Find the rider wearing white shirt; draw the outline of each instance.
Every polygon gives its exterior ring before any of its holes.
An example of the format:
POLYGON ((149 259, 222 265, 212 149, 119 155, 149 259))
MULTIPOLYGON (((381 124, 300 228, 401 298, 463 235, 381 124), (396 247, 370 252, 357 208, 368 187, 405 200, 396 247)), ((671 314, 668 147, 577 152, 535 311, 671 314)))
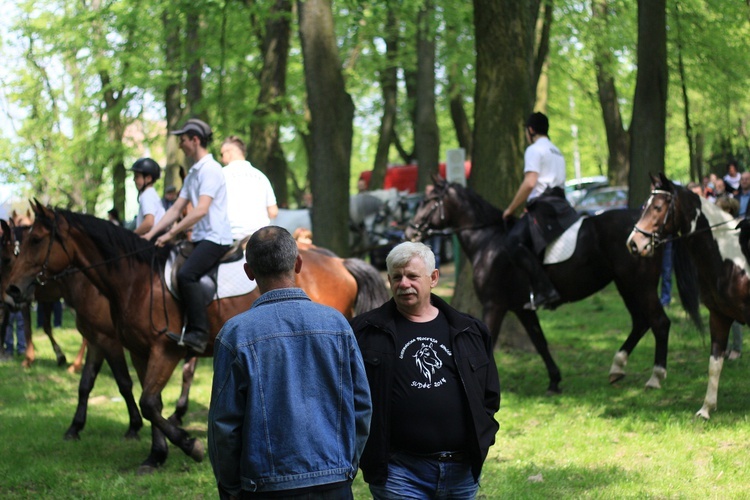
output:
POLYGON ((561 152, 549 139, 547 135, 549 127, 548 117, 539 112, 531 114, 526 123, 526 138, 531 143, 524 155, 524 178, 513 199, 503 214, 503 219, 509 219, 518 207, 526 202, 526 213, 515 223, 506 236, 505 244, 512 261, 529 275, 531 290, 530 302, 524 308, 535 310, 539 306, 553 307, 559 303, 560 297, 543 269, 539 254, 543 251, 547 244, 559 236, 578 219, 578 215, 566 200, 564 192, 565 174, 565 160, 561 152))
POLYGON ((222 142, 221 151, 222 163, 226 164, 223 170, 226 181, 228 202, 228 215, 232 231, 232 235, 235 240, 240 240, 252 234, 257 230, 268 225, 278 214, 277 201, 271 184, 265 174, 245 160, 246 148, 244 142, 236 136, 230 136, 222 142))
POLYGON ((154 242, 158 246, 163 246, 178 234, 192 227, 192 240, 195 246, 192 252, 177 273, 177 281, 187 319, 184 335, 167 332, 166 336, 200 354, 204 351, 209 339, 209 328, 204 293, 199 279, 212 269, 229 249, 232 242, 231 230, 227 214, 227 200, 225 179, 221 167, 206 149, 213 136, 210 126, 200 119, 189 119, 182 129, 170 133, 180 137, 180 147, 187 157, 195 162, 186 177, 178 198, 159 222, 143 237, 149 239, 163 231, 170 228, 154 242), (174 224, 188 204, 192 203, 193 209, 183 218, 174 224))
POLYGON ((132 165, 131 169, 134 173, 134 182, 138 191, 139 210, 136 219, 136 227, 134 231, 137 235, 142 235, 146 233, 157 223, 158 223, 165 213, 161 200, 153 185, 160 177, 161 169, 157 162, 150 158, 141 158, 132 165))

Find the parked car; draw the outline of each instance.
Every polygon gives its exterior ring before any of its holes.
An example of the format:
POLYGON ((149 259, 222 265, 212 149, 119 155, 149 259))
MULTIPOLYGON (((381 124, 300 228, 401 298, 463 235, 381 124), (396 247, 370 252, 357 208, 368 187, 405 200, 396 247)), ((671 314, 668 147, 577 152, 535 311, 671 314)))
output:
POLYGON ((602 187, 590 190, 573 206, 580 214, 592 216, 597 215, 606 211, 616 209, 626 209, 628 206, 628 186, 613 186, 609 187, 602 187))
POLYGON ((568 180, 565 184, 565 191, 566 197, 571 205, 576 205, 578 201, 586 195, 586 193, 594 189, 608 186, 609 184, 608 180, 606 176, 593 176, 568 180))

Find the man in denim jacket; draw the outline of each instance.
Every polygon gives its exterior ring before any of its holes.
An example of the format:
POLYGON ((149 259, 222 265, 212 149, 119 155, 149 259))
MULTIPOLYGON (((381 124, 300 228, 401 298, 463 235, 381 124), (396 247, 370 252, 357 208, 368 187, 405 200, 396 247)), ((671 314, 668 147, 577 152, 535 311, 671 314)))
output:
POLYGON ((393 298, 381 307, 355 317, 352 323, 364 360, 372 396, 373 412, 371 433, 360 464, 375 500, 411 498, 433 498, 474 499, 477 493, 481 468, 498 429, 494 415, 500 405, 500 388, 490 335, 485 325, 475 318, 457 311, 431 292, 438 282, 439 271, 435 267, 434 256, 430 248, 421 243, 405 242, 395 247, 386 258, 388 276, 393 298))
POLYGON ((256 498, 307 498, 352 499, 351 485, 368 435, 372 408, 363 362, 352 331, 344 316, 332 308, 314 303, 295 284, 295 277, 303 264, 295 241, 284 228, 269 225, 254 233, 247 246, 245 271, 250 279, 255 279, 262 294, 249 310, 227 321, 215 340, 214 375, 208 427, 209 453, 221 497, 256 498))

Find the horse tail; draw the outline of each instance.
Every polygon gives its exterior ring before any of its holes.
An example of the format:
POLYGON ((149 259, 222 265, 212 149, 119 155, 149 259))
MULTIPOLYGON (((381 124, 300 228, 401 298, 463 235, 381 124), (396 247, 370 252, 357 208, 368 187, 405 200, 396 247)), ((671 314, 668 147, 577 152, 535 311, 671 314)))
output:
POLYGON ((704 327, 702 319, 700 315, 700 291, 698 282, 697 269, 682 241, 676 240, 673 241, 674 249, 674 268, 677 285, 682 306, 698 329, 704 333, 704 327))
POLYGON ((377 269, 363 260, 356 258, 348 258, 343 261, 345 267, 355 279, 357 283, 357 295, 355 301, 355 309, 354 314, 357 315, 368 311, 380 306, 389 299, 389 294, 382 277, 377 269))

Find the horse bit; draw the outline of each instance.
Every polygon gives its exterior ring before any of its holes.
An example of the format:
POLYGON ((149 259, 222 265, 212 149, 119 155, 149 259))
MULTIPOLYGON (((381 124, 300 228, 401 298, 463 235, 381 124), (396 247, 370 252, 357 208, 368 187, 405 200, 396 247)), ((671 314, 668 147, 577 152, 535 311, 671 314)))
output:
MULTIPOLYGON (((422 223, 418 224, 410 223, 408 226, 415 230, 417 237, 421 239, 423 232, 427 232, 429 236, 430 219, 436 210, 440 210, 440 220, 445 221, 444 204, 444 193, 435 196, 433 206, 424 218, 422 223)), ((425 200, 426 202, 430 200, 425 200)))

